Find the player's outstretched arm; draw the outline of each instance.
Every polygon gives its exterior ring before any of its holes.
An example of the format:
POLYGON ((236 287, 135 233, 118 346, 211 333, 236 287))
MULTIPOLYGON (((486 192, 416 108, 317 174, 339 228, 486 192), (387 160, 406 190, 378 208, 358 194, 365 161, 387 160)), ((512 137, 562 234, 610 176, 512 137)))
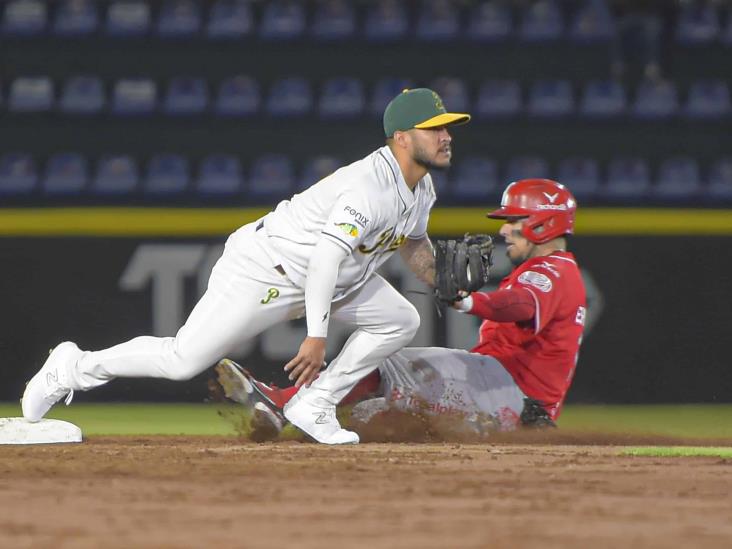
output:
POLYGON ((417 239, 413 239, 407 238, 400 248, 400 253, 403 259, 417 278, 429 286, 434 288, 435 280, 435 261, 433 247, 429 237, 425 235, 424 237, 417 239))

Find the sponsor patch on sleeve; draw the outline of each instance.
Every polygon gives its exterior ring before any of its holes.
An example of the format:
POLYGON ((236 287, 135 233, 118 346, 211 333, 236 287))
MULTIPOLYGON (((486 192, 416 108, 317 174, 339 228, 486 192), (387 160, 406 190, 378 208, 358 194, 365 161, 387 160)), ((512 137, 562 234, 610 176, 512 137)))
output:
POLYGON ((518 282, 524 284, 529 285, 536 288, 542 292, 547 293, 551 291, 553 286, 551 279, 544 274, 533 271, 527 271, 520 274, 518 278, 518 282))
POLYGON ((335 225, 346 235, 352 237, 357 237, 359 234, 358 228, 354 225, 349 223, 336 223, 335 225))

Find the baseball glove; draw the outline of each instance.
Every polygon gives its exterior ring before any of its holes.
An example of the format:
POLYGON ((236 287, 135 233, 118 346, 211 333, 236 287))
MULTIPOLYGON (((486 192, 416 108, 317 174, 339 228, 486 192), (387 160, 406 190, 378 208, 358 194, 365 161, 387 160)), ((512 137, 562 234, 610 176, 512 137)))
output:
POLYGON ((439 301, 446 303, 453 303, 462 299, 464 291, 468 293, 480 290, 489 281, 489 270, 492 263, 491 258, 494 243, 489 235, 472 235, 466 234, 462 240, 435 240, 435 295, 439 301))

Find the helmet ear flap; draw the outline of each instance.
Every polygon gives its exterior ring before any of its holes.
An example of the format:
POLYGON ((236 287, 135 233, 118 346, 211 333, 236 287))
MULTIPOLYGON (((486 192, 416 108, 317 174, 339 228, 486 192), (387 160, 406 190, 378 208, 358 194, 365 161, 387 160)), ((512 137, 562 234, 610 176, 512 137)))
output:
POLYGON ((522 234, 526 239, 535 244, 542 244, 554 238, 553 231, 550 230, 554 216, 550 211, 545 213, 535 213, 524 220, 521 230, 522 234))

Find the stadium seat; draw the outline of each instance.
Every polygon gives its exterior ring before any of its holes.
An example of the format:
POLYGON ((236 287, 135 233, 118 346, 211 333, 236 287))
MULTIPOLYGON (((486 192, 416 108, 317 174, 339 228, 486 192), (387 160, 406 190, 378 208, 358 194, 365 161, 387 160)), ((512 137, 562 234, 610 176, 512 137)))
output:
POLYGON ((216 114, 229 117, 242 117, 251 116, 258 113, 261 101, 260 90, 258 82, 249 76, 239 75, 225 80, 220 84, 214 107, 216 114))
POLYGON ((143 182, 143 190, 146 195, 167 196, 181 195, 185 192, 189 185, 190 177, 188 165, 188 161, 183 157, 177 154, 161 153, 153 156, 148 163, 147 170, 143 182))
POLYGON ((668 81, 652 81, 646 80, 639 85, 633 107, 633 112, 636 117, 644 119, 661 119, 670 117, 676 114, 678 109, 678 95, 677 90, 674 84, 668 81))
POLYGON ((676 32, 676 38, 679 43, 687 45, 695 45, 708 44, 716 40, 720 32, 720 26, 719 15, 715 6, 707 2, 702 3, 694 2, 681 7, 678 17, 676 32))
POLYGON ((638 158, 615 158, 608 164, 606 183, 603 187, 603 197, 609 200, 617 201, 640 202, 646 198, 650 189, 650 182, 649 167, 645 160, 638 158))
POLYGON ((116 82, 113 89, 112 98, 111 112, 118 115, 125 116, 132 116, 147 115, 152 113, 156 110, 157 96, 157 91, 155 83, 152 80, 143 78, 135 79, 123 79, 116 82))
POLYGON ((730 93, 729 88, 726 82, 722 80, 706 80, 695 82, 691 84, 687 101, 684 108, 684 114, 690 118, 705 119, 714 119, 728 115, 730 111, 730 93))
POLYGON ((208 107, 208 91, 206 82, 201 78, 179 77, 172 79, 168 87, 167 92, 163 101, 163 112, 169 115, 178 116, 183 116, 199 114, 203 113, 208 107))
POLYGON ((378 117, 382 117, 385 109, 390 101, 404 90, 414 87, 414 82, 410 80, 402 78, 388 78, 380 78, 375 84, 369 108, 369 113, 378 117))
POLYGON ((151 17, 150 6, 146 2, 138 0, 118 0, 111 3, 108 8, 106 26, 106 33, 110 36, 125 38, 128 37, 139 37, 149 34, 151 23, 151 17))
POLYGON ((546 118, 558 118, 566 116, 570 114, 574 111, 574 102, 572 89, 570 83, 565 80, 539 80, 530 89, 527 107, 527 111, 531 116, 546 118))
POLYGON ((406 37, 409 27, 409 21, 406 10, 402 3, 397 0, 378 0, 375 4, 370 6, 366 16, 364 31, 366 39, 373 42, 391 42, 400 40, 406 37))
POLYGON ((534 156, 518 156, 510 159, 507 166, 505 179, 510 182, 530 178, 551 178, 549 166, 546 160, 542 158, 534 156))
POLYGON ((5 36, 22 36, 29 37, 42 35, 46 31, 48 13, 47 6, 45 2, 34 0, 11 0, 5 4, 2 25, 2 31, 5 36))
POLYGON ((354 36, 356 31, 356 14, 354 8, 345 0, 321 0, 318 4, 315 11, 313 24, 311 30, 311 35, 314 39, 322 41, 331 41, 348 39, 354 36))
POLYGON ((570 24, 569 33, 569 37, 573 42, 581 44, 593 44, 607 42, 613 39, 615 32, 615 21, 605 0, 589 0, 582 5, 575 14, 570 24))
POLYGON ((513 28, 513 19, 509 8, 502 2, 495 0, 484 1, 474 6, 469 13, 468 23, 466 36, 469 40, 484 43, 493 43, 507 40, 511 36, 513 28))
POLYGON ((477 99, 475 111, 476 117, 484 119, 503 118, 513 116, 519 114, 522 109, 522 103, 521 90, 518 82, 511 80, 486 80, 480 86, 477 99))
POLYGON ((255 160, 252 166, 249 183, 249 189, 248 196, 260 199, 274 200, 287 197, 292 194, 295 186, 294 170, 291 159, 283 155, 269 154, 255 160))
POLYGON ((202 25, 200 9, 196 3, 192 0, 166 0, 162 6, 157 21, 157 33, 160 37, 173 39, 188 38, 196 35, 200 30, 202 25))
POLYGON ((460 29, 459 14, 459 9, 448 0, 422 0, 416 22, 416 38, 419 40, 433 42, 441 42, 453 40, 457 37, 460 29))
POLYGON ((251 2, 247 0, 217 0, 213 5, 211 9, 208 22, 206 26, 206 34, 208 38, 225 40, 232 39, 239 39, 251 34, 254 27, 254 21, 251 6, 251 2))
POLYGON ((467 86, 464 81, 458 78, 448 77, 440 77, 435 79, 429 84, 429 88, 438 93, 442 99, 446 109, 452 112, 458 112, 469 113, 471 110, 467 86))
POLYGON ((484 202, 496 199, 499 195, 499 186, 497 165, 493 159, 473 156, 467 157, 458 163, 454 170, 451 180, 451 189, 453 197, 462 201, 471 201, 484 202))
POLYGON ((447 171, 439 170, 432 170, 430 174, 438 200, 450 199, 451 195, 449 181, 449 176, 447 171))
POLYGON ((720 38, 722 43, 726 46, 732 46, 732 17, 728 12, 727 23, 723 30, 722 30, 720 38))
POLYGON ((11 83, 8 101, 8 106, 10 111, 27 113, 38 112, 47 112, 52 108, 54 98, 53 85, 50 79, 46 77, 21 77, 16 79, 11 83))
POLYGON ((241 193, 243 178, 241 164, 238 158, 232 155, 226 154, 214 154, 206 157, 202 160, 196 185, 197 194, 214 197, 232 197, 241 193))
POLYGON ((706 187, 706 195, 712 202, 721 201, 732 201, 732 156, 720 159, 713 163, 709 170, 708 179, 708 183, 706 187))
POLYGON ((139 170, 136 160, 127 155, 105 155, 97 162, 97 170, 92 182, 91 190, 95 194, 113 197, 130 197, 137 189, 139 181, 139 170))
POLYGON ((298 77, 292 77, 279 80, 273 84, 266 102, 265 107, 267 113, 272 116, 279 117, 298 117, 310 114, 313 108, 313 99, 311 87, 307 81, 298 77))
POLYGON ((321 117, 328 119, 338 119, 355 118, 363 113, 365 102, 363 87, 360 81, 354 78, 332 78, 325 82, 320 98, 318 111, 321 117))
POLYGON ((519 27, 519 36, 523 41, 530 42, 542 42, 556 40, 562 36, 564 27, 563 15, 555 0, 537 0, 527 8, 523 14, 519 27))
POLYGON ((601 183, 599 166, 594 159, 581 157, 571 157, 563 159, 559 162, 557 172, 557 180, 561 183, 567 186, 580 203, 593 200, 599 192, 601 183))
POLYGON ((58 107, 61 112, 69 114, 76 114, 83 115, 99 113, 104 107, 106 102, 103 85, 100 78, 92 76, 75 76, 66 81, 59 100, 58 107))
POLYGON ((606 118, 615 116, 619 116, 625 113, 627 108, 627 98, 625 89, 619 82, 612 80, 595 80, 590 82, 585 86, 579 108, 580 113, 584 116, 594 118, 606 118))
POLYGON ((97 4, 92 0, 64 0, 57 6, 53 27, 53 33, 58 36, 71 37, 84 36, 97 32, 99 25, 99 14, 97 4))
POLYGON ((34 191, 38 180, 38 173, 34 160, 29 154, 23 153, 5 153, 0 158, 0 196, 21 196, 29 194, 34 191))
POLYGON ((259 35, 262 39, 276 41, 291 40, 301 37, 305 31, 306 21, 305 9, 302 3, 297 0, 272 0, 265 3, 262 19, 260 23, 259 35))
POLYGON ((679 202, 692 200, 698 197, 701 191, 701 183, 698 163, 694 159, 687 157, 677 157, 664 160, 660 165, 656 183, 652 188, 652 197, 658 201, 679 202))
POLYGON ((86 158, 78 153, 58 153, 49 158, 41 185, 44 193, 51 195, 77 195, 84 191, 88 181, 88 167, 86 158))
POLYGON ((297 185, 297 190, 303 190, 318 182, 322 179, 332 174, 343 165, 337 158, 325 155, 312 158, 307 161, 303 167, 302 174, 297 185))

